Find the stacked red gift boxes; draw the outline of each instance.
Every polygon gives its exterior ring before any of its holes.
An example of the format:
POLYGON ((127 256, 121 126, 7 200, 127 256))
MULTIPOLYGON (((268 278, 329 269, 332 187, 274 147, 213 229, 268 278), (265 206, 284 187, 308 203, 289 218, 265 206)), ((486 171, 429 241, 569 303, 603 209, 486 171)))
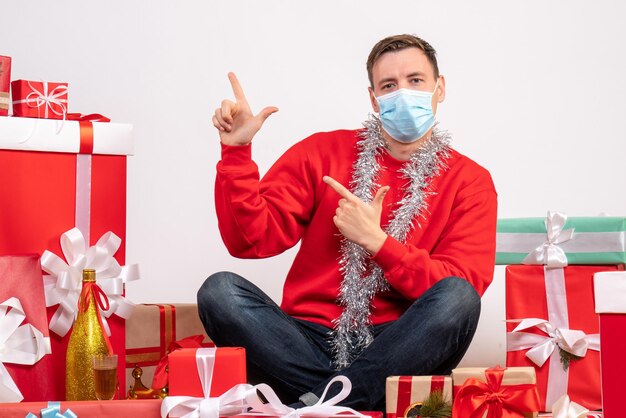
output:
MULTIPOLYGON (((100 115, 68 114, 68 83, 21 80, 10 81, 11 59, 0 56, 0 188, 1 214, 0 219, 0 303, 18 300, 24 313, 23 325, 33 326, 43 337, 41 355, 31 353, 38 348, 29 344, 17 344, 24 331, 7 326, 14 307, 5 306, 1 311, 4 322, 0 329, 6 339, 2 341, 3 362, 9 374, 2 374, 2 402, 63 400, 65 396, 65 364, 66 348, 76 312, 82 269, 96 267, 99 283, 107 295, 111 306, 104 319, 109 329, 114 352, 123 354, 125 349, 124 319, 130 316, 134 305, 123 296, 125 282, 139 277, 136 266, 124 266, 126 222, 126 156, 132 154, 132 125, 105 122, 109 120, 100 115), (9 96, 13 107, 13 116, 7 117, 9 96), (91 265, 95 251, 98 255, 98 266, 91 265)), ((124 379, 124 369, 120 367, 119 378, 124 379)))

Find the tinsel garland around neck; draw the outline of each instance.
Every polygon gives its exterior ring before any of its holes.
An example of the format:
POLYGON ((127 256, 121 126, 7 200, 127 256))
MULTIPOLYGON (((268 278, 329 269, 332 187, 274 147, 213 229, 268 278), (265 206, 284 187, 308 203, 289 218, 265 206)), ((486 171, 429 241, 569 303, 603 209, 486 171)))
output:
MULTIPOLYGON (((338 370, 347 367, 362 350, 373 341, 370 316, 372 300, 376 293, 388 289, 388 284, 380 267, 370 259, 369 253, 362 247, 344 238, 341 247, 340 269, 343 275, 338 301, 343 308, 342 314, 335 320, 332 338, 332 346, 334 353, 334 365, 338 370)), ((401 200, 396 203, 385 232, 400 242, 405 243, 409 234, 427 210, 427 196, 435 193, 429 190, 430 180, 438 175, 445 166, 445 162, 449 155, 450 135, 446 132, 434 128, 432 134, 399 171, 409 183, 401 200)), ((382 131, 380 120, 371 114, 369 119, 364 122, 364 128, 357 143, 358 153, 350 183, 351 192, 363 201, 369 203, 380 186, 377 182, 380 176, 380 167, 379 159, 386 146, 382 131)))

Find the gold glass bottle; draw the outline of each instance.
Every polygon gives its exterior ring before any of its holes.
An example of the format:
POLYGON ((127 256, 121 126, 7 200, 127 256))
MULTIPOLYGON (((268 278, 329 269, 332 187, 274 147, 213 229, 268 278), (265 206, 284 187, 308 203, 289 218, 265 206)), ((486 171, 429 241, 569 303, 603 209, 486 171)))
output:
POLYGON ((93 356, 100 354, 112 354, 111 344, 102 324, 97 300, 103 294, 96 284, 95 270, 85 269, 83 273, 82 289, 78 304, 78 314, 69 339, 66 357, 66 400, 70 401, 83 400, 96 400, 93 364, 93 356))

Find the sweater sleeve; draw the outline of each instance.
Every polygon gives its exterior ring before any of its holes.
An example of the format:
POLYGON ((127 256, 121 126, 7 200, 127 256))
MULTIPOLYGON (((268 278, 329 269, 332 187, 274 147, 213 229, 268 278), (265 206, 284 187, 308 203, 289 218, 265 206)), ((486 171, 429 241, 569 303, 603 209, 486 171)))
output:
POLYGON ((228 146, 222 144, 222 160, 218 162, 215 189, 215 200, 220 234, 230 254, 240 258, 264 258, 279 254, 295 245, 299 240, 311 215, 314 198, 313 187, 308 173, 306 153, 301 146, 296 145, 286 152, 270 169, 261 181, 258 168, 251 158, 251 146, 228 146))
POLYGON ((390 285, 408 299, 414 300, 438 281, 446 277, 455 276, 467 279, 481 296, 492 280, 495 260, 495 244, 497 213, 497 196, 493 188, 474 193, 456 202, 448 220, 437 243, 430 253, 426 250, 411 244, 404 245, 393 238, 388 237, 382 247, 372 259, 383 269, 390 285))

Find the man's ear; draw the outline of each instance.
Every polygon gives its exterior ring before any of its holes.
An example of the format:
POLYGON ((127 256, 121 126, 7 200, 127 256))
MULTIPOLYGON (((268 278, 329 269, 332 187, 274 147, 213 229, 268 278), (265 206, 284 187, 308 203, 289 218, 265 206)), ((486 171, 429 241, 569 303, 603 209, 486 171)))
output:
POLYGON ((437 99, 438 103, 442 103, 445 99, 445 78, 442 74, 439 77, 439 82, 437 87, 438 95, 437 99))
POLYGON ((370 87, 368 87, 368 92, 369 92, 372 109, 373 109, 375 113, 379 113, 379 108, 378 104, 376 100, 376 97, 372 88, 370 87))

